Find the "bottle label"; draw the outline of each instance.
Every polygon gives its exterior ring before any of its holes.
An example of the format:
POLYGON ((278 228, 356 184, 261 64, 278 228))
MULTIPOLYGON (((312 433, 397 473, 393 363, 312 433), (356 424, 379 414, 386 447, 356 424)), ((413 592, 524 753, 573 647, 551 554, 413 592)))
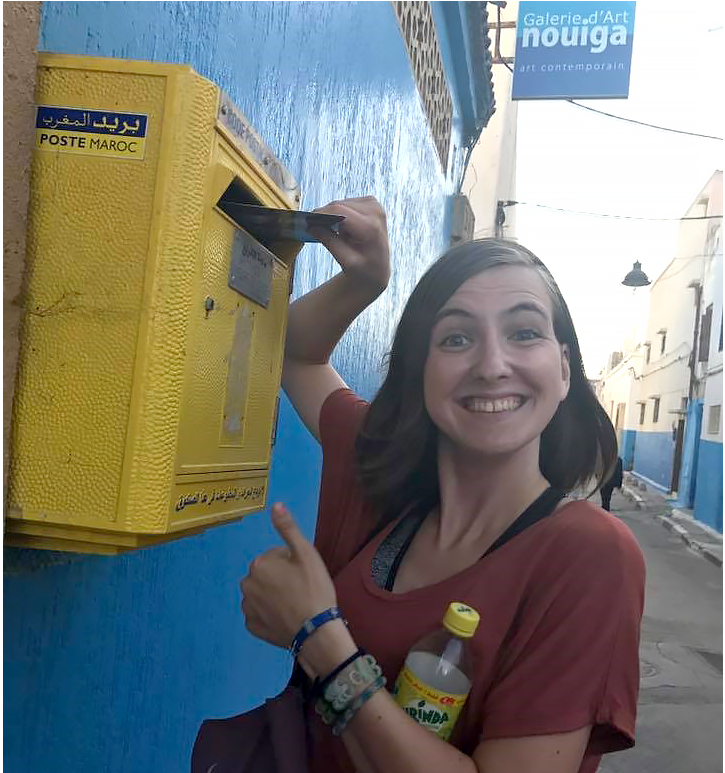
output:
POLYGON ((467 694, 453 694, 434 689, 416 677, 406 665, 400 672, 393 691, 393 695, 397 704, 422 726, 433 732, 440 738, 445 741, 449 739, 453 728, 467 698, 467 694))

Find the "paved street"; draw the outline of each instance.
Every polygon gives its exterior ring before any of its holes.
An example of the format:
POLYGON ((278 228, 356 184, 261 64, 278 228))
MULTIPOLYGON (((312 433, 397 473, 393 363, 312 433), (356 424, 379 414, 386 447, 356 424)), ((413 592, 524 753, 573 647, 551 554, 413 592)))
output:
POLYGON ((616 490, 612 502, 613 512, 631 528, 643 551, 647 567, 647 589, 640 655, 642 680, 640 696, 636 747, 629 751, 605 756, 598 773, 722 773, 722 570, 684 544, 678 536, 665 528, 655 518, 656 508, 635 510, 631 501, 616 490))

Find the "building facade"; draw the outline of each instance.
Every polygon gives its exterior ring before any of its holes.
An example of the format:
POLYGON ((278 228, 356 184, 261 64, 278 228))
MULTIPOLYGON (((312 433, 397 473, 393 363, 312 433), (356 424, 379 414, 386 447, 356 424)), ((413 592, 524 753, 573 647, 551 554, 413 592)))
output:
POLYGON ((722 399, 722 345, 720 335, 722 324, 722 171, 714 173, 680 221, 676 256, 650 287, 648 316, 643 340, 631 343, 604 369, 598 395, 618 430, 620 449, 626 468, 656 489, 672 497, 673 503, 682 508, 693 510, 694 518, 722 532, 722 430, 720 414, 722 399))
MULTIPOLYGON (((354 324, 337 348, 333 362, 347 382, 363 397, 371 398, 381 379, 381 365, 405 302, 418 278, 450 242, 452 198, 458 193, 471 141, 486 125, 494 109, 485 3, 97 2, 45 2, 36 16, 19 14, 6 18, 5 41, 36 40, 40 50, 79 55, 184 63, 221 86, 301 184, 303 210, 345 197, 374 194, 387 210, 393 272, 389 288, 354 324)), ((197 536, 116 557, 47 555, 40 551, 5 550, 5 767, 14 771, 73 771, 77 773, 186 770, 198 725, 205 718, 239 714, 278 692, 287 681, 291 662, 288 653, 259 642, 245 631, 237 585, 254 557, 277 542, 267 512, 262 512, 197 536)), ((283 396, 267 501, 285 501, 309 538, 314 532, 320 470, 320 451, 283 396)), ((301 296, 339 270, 331 257, 317 245, 307 245, 298 258, 293 295, 301 296)), ((33 130, 32 89, 18 89, 5 111, 27 116, 25 153, 33 130)), ((18 185, 27 184, 27 162, 19 164, 18 185)), ((10 299, 22 310, 22 296, 13 284, 10 299)), ((18 343, 6 332, 6 353, 18 343)), ((21 273, 22 250, 17 250, 16 273, 21 273)), ((32 73, 32 43, 25 58, 32 73)))
MULTIPOLYGON (((473 149, 469 166, 464 179, 462 190, 468 197, 475 220, 475 236, 480 237, 498 236, 515 239, 515 205, 498 208, 497 203, 515 200, 517 103, 510 100, 513 76, 510 68, 514 56, 516 33, 515 28, 504 27, 490 33, 494 55, 492 72, 494 89, 497 99, 496 110, 473 149)), ((490 10, 490 26, 497 24, 515 24, 518 14, 518 0, 506 3, 505 9, 490 10)))
POLYGON ((596 391, 600 401, 609 414, 616 431, 619 449, 625 470, 632 470, 634 465, 634 457, 640 414, 639 406, 633 397, 636 393, 636 386, 641 377, 644 354, 642 344, 631 346, 622 346, 623 351, 613 352, 601 379, 597 382, 596 391))
MULTIPOLYGON (((701 311, 700 344, 698 349, 699 387, 702 403, 701 431, 697 440, 696 468, 690 471, 691 479, 695 479, 694 502, 694 514, 697 519, 722 533, 723 527, 723 438, 722 418, 723 384, 723 227, 721 217, 708 222, 706 242, 701 311)), ((715 215, 722 215, 722 172, 712 188, 707 210, 715 215)))

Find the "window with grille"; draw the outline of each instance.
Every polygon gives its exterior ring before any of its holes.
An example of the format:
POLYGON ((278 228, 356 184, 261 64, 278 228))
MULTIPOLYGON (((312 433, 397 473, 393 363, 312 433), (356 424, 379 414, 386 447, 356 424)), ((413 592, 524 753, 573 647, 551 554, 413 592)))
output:
POLYGON ((441 58, 437 36, 429 2, 393 2, 411 63, 416 82, 443 171, 447 171, 452 119, 452 101, 441 58))
POLYGON ((663 332, 661 335, 661 344, 660 353, 661 355, 665 353, 667 332, 663 332))
POLYGON ((658 422, 659 414, 660 402, 660 398, 654 398, 653 417, 653 424, 656 424, 658 422))
POLYGON ((711 330, 713 306, 710 304, 701 318, 701 323, 700 340, 698 360, 700 362, 708 362, 709 356, 711 330))
POLYGON ((720 429, 721 411, 721 405, 713 405, 709 407, 707 433, 710 434, 719 434, 720 429))
POLYGON ((618 403, 616 408, 615 427, 616 430, 622 430, 624 423, 624 418, 626 407, 626 403, 618 403))
POLYGON ((639 423, 639 425, 643 425, 645 420, 646 408, 646 404, 641 402, 640 406, 639 423))

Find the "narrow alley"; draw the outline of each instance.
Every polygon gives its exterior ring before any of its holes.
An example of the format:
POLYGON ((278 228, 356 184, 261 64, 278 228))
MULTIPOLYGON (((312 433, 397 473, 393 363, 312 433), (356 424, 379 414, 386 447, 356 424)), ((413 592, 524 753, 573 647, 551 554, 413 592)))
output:
POLYGON ((646 599, 640 652, 641 680, 636 747, 630 751, 605 756, 599 773, 715 773, 722 770, 722 577, 721 569, 685 545, 678 535, 664 528, 656 519, 658 508, 652 504, 636 511, 632 502, 615 490, 611 510, 629 526, 643 550, 647 567, 646 599))

